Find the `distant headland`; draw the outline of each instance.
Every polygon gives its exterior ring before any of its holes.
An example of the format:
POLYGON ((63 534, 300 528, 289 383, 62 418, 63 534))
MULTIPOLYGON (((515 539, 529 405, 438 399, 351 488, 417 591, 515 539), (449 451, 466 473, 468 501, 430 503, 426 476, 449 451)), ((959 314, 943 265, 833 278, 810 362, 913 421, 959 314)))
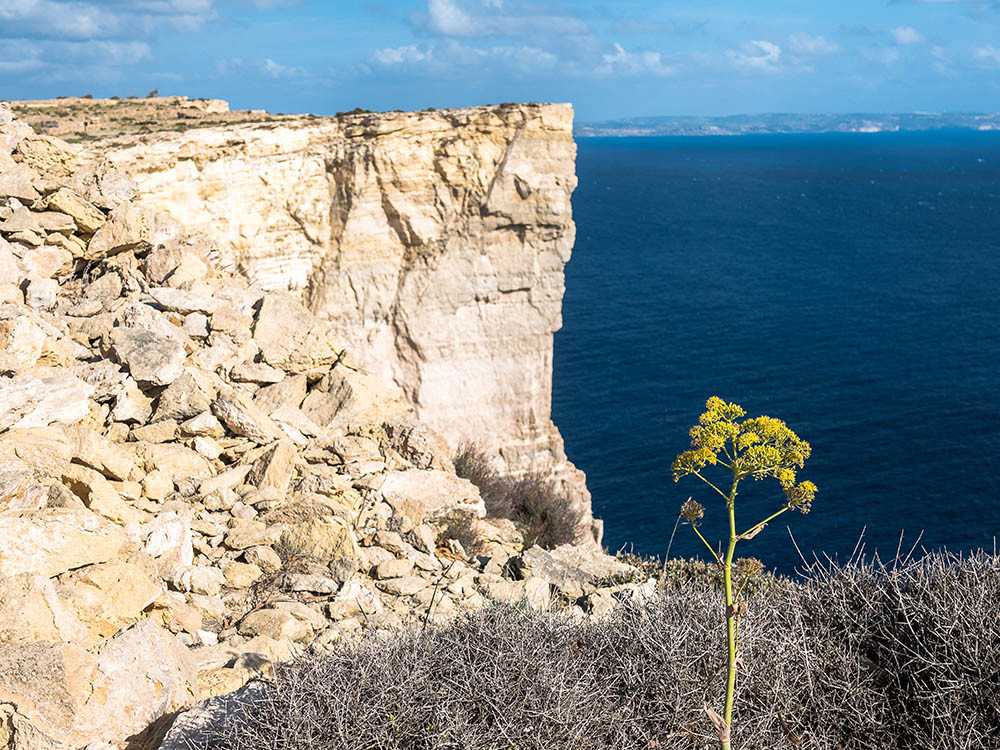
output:
POLYGON ((818 114, 784 113, 744 114, 721 116, 659 116, 626 118, 589 123, 578 123, 573 134, 578 137, 625 136, 693 136, 765 134, 847 133, 867 133, 953 129, 967 129, 981 131, 1000 130, 1000 113, 950 113, 914 112, 910 113, 881 113, 818 114))

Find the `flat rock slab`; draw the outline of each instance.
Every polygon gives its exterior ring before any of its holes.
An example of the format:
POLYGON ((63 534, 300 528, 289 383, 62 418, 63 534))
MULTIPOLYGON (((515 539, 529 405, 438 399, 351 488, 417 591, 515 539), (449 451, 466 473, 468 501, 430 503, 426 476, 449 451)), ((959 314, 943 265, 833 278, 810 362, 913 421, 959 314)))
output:
POLYGON ((50 508, 14 515, 0 515, 0 577, 29 573, 54 576, 82 566, 108 561, 116 555, 125 541, 124 530, 88 510, 65 508, 50 508))
POLYGON ((85 418, 89 414, 90 398, 94 392, 93 387, 77 377, 65 375, 39 379, 29 376, 9 378, 0 378, 0 430, 42 427, 55 423, 71 425, 85 418))

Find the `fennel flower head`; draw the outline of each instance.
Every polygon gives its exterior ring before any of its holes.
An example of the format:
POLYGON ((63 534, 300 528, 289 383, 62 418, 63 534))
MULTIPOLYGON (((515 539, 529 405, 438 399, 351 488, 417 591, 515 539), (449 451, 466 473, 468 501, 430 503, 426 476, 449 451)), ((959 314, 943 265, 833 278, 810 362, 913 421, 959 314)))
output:
POLYGON ((730 469, 736 482, 748 477, 757 480, 772 476, 780 483, 788 506, 807 514, 817 491, 816 485, 810 481, 796 482, 796 469, 802 468, 811 451, 810 444, 802 440, 781 420, 767 416, 744 419, 746 412, 737 404, 729 403, 718 397, 711 397, 706 404, 706 410, 699 418, 699 423, 690 430, 691 447, 677 456, 671 467, 675 482, 689 474, 699 475, 706 466, 721 464, 730 469))

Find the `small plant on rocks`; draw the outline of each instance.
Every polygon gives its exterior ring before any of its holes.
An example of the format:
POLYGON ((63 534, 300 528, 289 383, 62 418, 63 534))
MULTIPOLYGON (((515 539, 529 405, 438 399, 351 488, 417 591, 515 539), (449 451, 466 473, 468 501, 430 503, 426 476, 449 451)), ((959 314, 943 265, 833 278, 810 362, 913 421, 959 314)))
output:
POLYGON ((716 552, 697 528, 706 511, 701 504, 691 498, 681 505, 681 516, 688 522, 723 571, 727 650, 727 679, 724 712, 722 716, 710 708, 706 708, 724 750, 730 750, 733 708, 737 668, 740 663, 739 640, 739 619, 748 609, 740 597, 748 582, 763 572, 763 564, 752 558, 740 561, 741 565, 734 565, 734 554, 737 542, 754 538, 772 519, 793 508, 807 514, 818 488, 810 481, 797 482, 796 469, 802 468, 811 451, 810 445, 798 437, 783 421, 766 416, 740 420, 747 414, 739 405, 712 396, 706 403, 706 409, 690 432, 691 448, 677 456, 671 467, 675 482, 688 475, 696 476, 725 501, 729 524, 729 540, 725 553, 716 552), (740 482, 749 478, 760 480, 768 477, 777 478, 784 494, 784 504, 779 510, 741 533, 737 532, 735 512, 737 492, 740 482), (731 479, 728 491, 723 490, 702 473, 710 466, 720 466, 728 470, 731 479))

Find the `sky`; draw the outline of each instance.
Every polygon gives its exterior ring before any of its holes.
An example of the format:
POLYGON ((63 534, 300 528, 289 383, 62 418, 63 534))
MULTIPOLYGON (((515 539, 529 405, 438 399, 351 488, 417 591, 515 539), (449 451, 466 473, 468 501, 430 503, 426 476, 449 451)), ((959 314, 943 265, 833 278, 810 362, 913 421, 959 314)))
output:
POLYGON ((0 100, 91 94, 98 97, 159 94, 228 99, 234 108, 328 114, 360 107, 373 110, 439 108, 516 101, 572 101, 580 121, 656 115, 819 112, 1000 111, 1000 0, 765 0, 724 2, 705 0, 326 0, 0 0, 0 100))

